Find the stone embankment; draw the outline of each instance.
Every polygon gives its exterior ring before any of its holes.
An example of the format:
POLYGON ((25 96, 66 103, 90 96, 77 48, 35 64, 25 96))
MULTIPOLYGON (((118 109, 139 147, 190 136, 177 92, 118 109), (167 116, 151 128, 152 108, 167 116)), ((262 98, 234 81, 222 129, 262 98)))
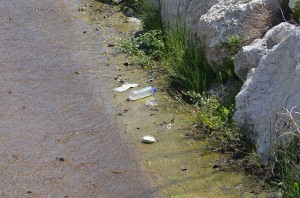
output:
MULTIPOLYGON (((245 127, 254 143, 258 145, 258 150, 261 154, 266 155, 272 143, 277 136, 276 131, 281 130, 286 126, 283 119, 279 118, 279 114, 300 104, 300 88, 298 83, 300 79, 300 74, 299 70, 300 66, 300 29, 293 25, 285 21, 286 20, 282 13, 284 0, 206 0, 202 1, 190 0, 161 0, 163 21, 165 25, 171 25, 177 23, 183 23, 192 31, 195 41, 202 44, 205 50, 208 59, 215 70, 222 70, 222 63, 223 59, 229 56, 228 52, 220 48, 220 45, 236 34, 243 39, 242 48, 235 57, 234 63, 236 75, 245 82, 240 92, 236 97, 236 112, 234 118, 240 126, 245 127)), ((296 2, 290 1, 288 6, 293 7, 296 2)))

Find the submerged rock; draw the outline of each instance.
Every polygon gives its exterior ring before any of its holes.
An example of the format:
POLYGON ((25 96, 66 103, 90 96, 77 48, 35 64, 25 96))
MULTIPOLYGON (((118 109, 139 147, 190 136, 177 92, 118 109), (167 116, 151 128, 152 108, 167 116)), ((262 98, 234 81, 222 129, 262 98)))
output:
POLYGON ((277 137, 276 130, 281 130, 284 125, 284 120, 278 119, 285 108, 290 110, 295 106, 299 106, 300 102, 300 88, 299 84, 300 80, 300 27, 296 27, 289 36, 277 45, 270 49, 267 54, 263 56, 257 68, 253 68, 248 76, 247 80, 236 98, 236 111, 234 118, 241 127, 246 127, 249 132, 249 136, 258 147, 258 152, 262 154, 265 157, 272 143, 277 137))

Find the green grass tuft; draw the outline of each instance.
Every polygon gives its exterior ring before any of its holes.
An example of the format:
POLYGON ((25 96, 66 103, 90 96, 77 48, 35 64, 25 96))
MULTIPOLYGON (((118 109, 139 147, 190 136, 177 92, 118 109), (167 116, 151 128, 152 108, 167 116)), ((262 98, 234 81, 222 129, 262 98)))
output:
POLYGON ((138 14, 141 19, 144 32, 147 32, 153 30, 163 30, 163 23, 161 13, 161 3, 159 0, 157 4, 155 4, 151 1, 153 0, 141 0, 136 3, 136 10, 138 14))
POLYGON ((190 38, 190 34, 184 26, 179 26, 175 27, 170 27, 166 32, 166 52, 165 59, 168 65, 173 71, 173 80, 184 90, 189 91, 193 91, 199 93, 206 92, 208 89, 211 83, 215 81, 216 76, 205 57, 204 52, 201 47, 195 46, 190 38))

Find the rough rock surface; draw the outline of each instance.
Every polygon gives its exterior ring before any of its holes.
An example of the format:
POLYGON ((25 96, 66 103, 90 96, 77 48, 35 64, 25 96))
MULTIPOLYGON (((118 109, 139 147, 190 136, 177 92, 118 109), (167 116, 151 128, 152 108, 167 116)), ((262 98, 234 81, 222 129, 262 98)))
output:
MULTIPOLYGON (((272 142, 276 137, 275 130, 275 126, 279 121, 277 118, 279 113, 285 108, 289 110, 294 106, 299 106, 300 102, 300 88, 299 84, 300 78, 300 26, 294 29, 292 34, 285 39, 279 44, 275 46, 269 51, 267 55, 263 56, 257 68, 251 70, 247 80, 242 88, 241 92, 236 97, 236 111, 234 118, 240 126, 246 126, 253 132, 249 132, 249 135, 258 146, 258 151, 265 156, 272 142)), ((278 126, 282 126, 281 122, 278 126)))
POLYGON ((274 12, 270 12, 271 8, 279 7, 275 0, 271 4, 267 4, 267 2, 255 0, 249 1, 227 0, 220 1, 211 8, 206 14, 201 16, 198 27, 197 35, 205 44, 206 55, 209 60, 217 65, 222 63, 223 58, 230 56, 225 50, 220 49, 220 44, 226 42, 231 36, 238 35, 244 40, 244 44, 248 44, 254 40, 254 39, 262 37, 272 24, 272 20, 274 16, 274 12))
POLYGON ((294 8, 295 4, 295 1, 297 0, 289 0, 289 6, 290 8, 294 8))
POLYGON ((215 66, 214 68, 222 62, 224 57, 228 57, 228 53, 220 48, 220 44, 226 42, 228 37, 229 38, 234 35, 238 35, 244 39, 244 44, 249 44, 255 39, 263 36, 267 30, 271 27, 273 18, 276 10, 279 10, 281 0, 204 0, 200 1, 194 0, 162 0, 162 17, 166 24, 170 24, 178 22, 183 22, 189 27, 191 27, 192 32, 203 45, 204 43, 207 59, 215 66))
POLYGON ((262 39, 257 39, 253 41, 250 45, 246 46, 243 47, 236 55, 234 59, 234 63, 235 71, 236 75, 242 80, 245 81, 247 77, 248 72, 253 68, 257 67, 262 57, 268 53, 268 51, 278 44, 284 39, 290 35, 295 27, 295 26, 286 22, 284 22, 270 29, 262 39))

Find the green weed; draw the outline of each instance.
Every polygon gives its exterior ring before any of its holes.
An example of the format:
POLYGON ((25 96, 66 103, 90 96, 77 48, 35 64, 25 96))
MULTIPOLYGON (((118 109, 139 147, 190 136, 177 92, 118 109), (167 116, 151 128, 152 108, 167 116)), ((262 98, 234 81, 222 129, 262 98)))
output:
POLYGON ((231 119, 234 112, 233 104, 231 107, 227 108, 219 102, 218 97, 212 96, 208 99, 204 97, 202 99, 200 109, 199 107, 198 121, 204 133, 208 134, 210 142, 213 144, 214 150, 219 151, 223 153, 228 151, 236 156, 245 156, 249 149, 250 148, 245 137, 244 133, 241 132, 236 125, 231 119))
POLYGON ((169 68, 171 68, 173 72, 173 76, 172 80, 176 82, 182 90, 193 91, 199 93, 206 92, 208 89, 211 83, 215 80, 216 76, 205 57, 204 52, 201 47, 194 45, 190 37, 189 33, 184 26, 180 26, 174 27, 170 27, 166 32, 166 51, 165 60, 169 68))
POLYGON ((140 35, 139 37, 133 38, 130 40, 122 39, 119 41, 119 45, 121 49, 121 51, 127 54, 129 58, 129 62, 132 64, 139 65, 143 67, 148 66, 149 66, 151 60, 160 60, 162 57, 165 50, 165 45, 163 41, 163 35, 162 31, 153 30, 140 35))
POLYGON ((240 36, 236 35, 231 36, 233 37, 228 37, 226 42, 221 43, 219 47, 225 51, 228 55, 228 57, 224 58, 223 61, 224 71, 221 71, 219 74, 220 79, 223 81, 225 81, 235 76, 234 71, 234 67, 233 60, 234 62, 234 57, 238 52, 241 48, 241 47, 243 40, 240 36))

